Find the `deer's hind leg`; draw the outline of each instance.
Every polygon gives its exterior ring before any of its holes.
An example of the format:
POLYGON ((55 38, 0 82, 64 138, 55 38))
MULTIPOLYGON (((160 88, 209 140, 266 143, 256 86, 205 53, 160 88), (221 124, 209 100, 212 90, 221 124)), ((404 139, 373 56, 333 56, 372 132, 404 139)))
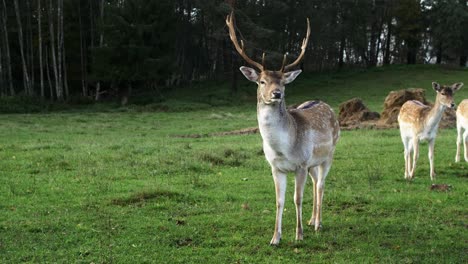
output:
MULTIPOLYGON (((324 192, 325 183, 325 179, 331 167, 331 160, 323 163, 316 167, 315 181, 314 188, 314 209, 313 214, 311 220, 308 224, 313 224, 310 222, 314 221, 315 230, 318 231, 321 227, 322 214, 321 216, 322 208, 322 204, 324 192)), ((315 178, 311 175, 313 179, 315 178)))
POLYGON ((405 175, 405 179, 410 179, 410 173, 412 169, 411 158, 411 154, 413 150, 413 146, 410 141, 410 138, 404 137, 406 138, 402 138, 403 143, 404 147, 404 152, 405 168, 405 172, 404 177, 405 175))
MULTIPOLYGON (((462 128, 461 124, 459 120, 459 118, 457 118, 457 137, 456 146, 457 144, 456 153, 455 162, 459 162, 460 160, 460 152, 462 141, 462 128)), ((466 152, 466 147, 465 149, 465 154, 466 152)), ((464 139, 463 141, 465 141, 464 139)), ((465 156, 466 158, 466 155, 465 156)))
POLYGON ((412 140, 413 154, 413 158, 411 170, 409 174, 409 179, 412 179, 414 176, 416 165, 417 161, 419 157, 419 139, 416 137, 415 136, 412 140))
POLYGON ((468 161, 468 128, 465 128, 463 135, 464 152, 464 158, 467 163, 468 161))
POLYGON ((313 184, 313 207, 311 219, 309 220, 308 225, 315 225, 315 219, 317 208, 317 191, 316 187, 318 178, 318 167, 313 167, 309 168, 309 176, 311 177, 313 184))
POLYGON ((303 238, 302 212, 302 204, 304 187, 307 179, 307 170, 304 168, 299 168, 296 172, 295 185, 295 189, 294 198, 296 210, 296 240, 302 240, 303 238))

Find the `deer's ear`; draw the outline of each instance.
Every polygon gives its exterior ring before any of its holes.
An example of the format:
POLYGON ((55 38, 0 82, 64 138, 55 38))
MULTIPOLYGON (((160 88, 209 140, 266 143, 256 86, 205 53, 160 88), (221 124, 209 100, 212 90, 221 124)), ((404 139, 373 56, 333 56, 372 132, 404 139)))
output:
POLYGON ((298 75, 303 71, 301 70, 295 70, 297 71, 293 71, 285 73, 284 72, 284 76, 285 84, 288 84, 294 81, 298 75))
POLYGON ((452 91, 455 92, 461 89, 461 87, 464 85, 461 81, 460 83, 456 83, 452 85, 452 91))
POLYGON ((239 68, 241 69, 240 70, 245 77, 249 80, 253 82, 257 82, 258 80, 259 75, 254 69, 247 67, 243 66, 239 68))
POLYGON ((432 82, 432 86, 435 91, 439 92, 441 88, 440 84, 436 82, 432 82))

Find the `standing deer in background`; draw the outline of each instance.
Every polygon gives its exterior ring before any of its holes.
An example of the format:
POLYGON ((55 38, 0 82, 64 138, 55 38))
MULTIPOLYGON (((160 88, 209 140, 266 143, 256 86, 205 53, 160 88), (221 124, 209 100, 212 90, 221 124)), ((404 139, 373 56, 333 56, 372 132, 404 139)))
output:
POLYGON ((463 136, 464 152, 464 158, 467 163, 468 161, 468 99, 464 99, 459 105, 456 113, 457 123, 457 149, 455 161, 458 162, 460 161, 460 146, 462 142, 462 131, 464 130, 463 136))
POLYGON ((430 166, 430 175, 432 182, 435 178, 434 165, 434 146, 439 124, 443 114, 446 108, 455 108, 453 94, 463 86, 463 83, 456 83, 450 86, 441 85, 433 81, 432 86, 437 93, 436 100, 433 107, 425 105, 418 101, 413 100, 405 102, 400 110, 398 117, 400 132, 404 147, 405 169, 405 179, 412 179, 414 176, 416 164, 419 154, 419 142, 424 140, 428 141, 429 149, 428 153, 430 166), (411 163, 411 152, 413 152, 413 159, 411 163))
POLYGON ((251 65, 257 68, 260 72, 248 67, 241 67, 240 70, 247 79, 258 84, 257 95, 257 115, 260 133, 262 137, 265 156, 271 167, 276 193, 276 220, 274 233, 270 245, 276 245, 280 242, 281 236, 282 215, 285 201, 285 195, 287 183, 286 177, 288 172, 295 172, 295 189, 294 200, 296 208, 296 240, 303 240, 302 211, 302 202, 303 192, 307 177, 307 173, 311 176, 313 183, 313 210, 309 225, 314 225, 316 232, 321 226, 321 213, 325 179, 330 169, 336 144, 340 134, 340 128, 332 108, 328 105, 319 101, 308 101, 302 104, 295 109, 287 110, 285 99, 285 85, 291 83, 300 74, 301 70, 290 71, 303 59, 310 33, 310 25, 307 19, 307 34, 302 43, 300 56, 292 63, 285 66, 286 54, 283 60, 283 65, 279 71, 266 70, 264 64, 264 55, 261 64, 253 60, 246 55, 243 42, 238 43, 234 27, 233 14, 227 16, 226 23, 229 29, 230 38, 239 54, 251 65))

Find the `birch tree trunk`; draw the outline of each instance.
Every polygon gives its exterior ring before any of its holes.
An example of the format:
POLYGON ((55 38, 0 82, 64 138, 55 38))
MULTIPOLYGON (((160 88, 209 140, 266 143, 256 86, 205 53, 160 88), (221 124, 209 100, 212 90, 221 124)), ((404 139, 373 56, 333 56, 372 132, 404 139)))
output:
MULTIPOLYGON (((100 5, 100 25, 101 23, 100 32, 99 43, 99 47, 102 47, 103 43, 103 25, 104 7, 104 0, 101 0, 100 5)), ((98 101, 100 96, 101 91, 101 84, 99 81, 96 85, 96 90, 95 101, 98 101)))
POLYGON ((27 14, 32 14, 27 16, 27 35, 28 33, 27 40, 28 46, 26 55, 27 54, 29 53, 29 56, 27 56, 27 61, 29 64, 30 69, 29 90, 30 95, 33 96, 34 94, 34 85, 35 81, 34 66, 35 66, 34 61, 34 47, 33 36, 32 17, 33 11, 31 7, 31 3, 30 0, 26 0, 27 10, 27 14))
POLYGON ((61 101, 64 99, 63 90, 63 66, 62 61, 63 57, 62 50, 63 33, 62 29, 61 20, 62 5, 63 1, 62 0, 58 0, 57 3, 57 60, 58 82, 58 86, 56 87, 57 91, 57 99, 61 101))
POLYGON ((22 63, 23 73, 23 78, 24 88, 27 95, 32 95, 30 92, 29 76, 25 58, 24 51, 23 33, 21 20, 18 3, 18 0, 14 0, 15 11, 17 20, 18 28, 18 34, 20 49, 22 63))
MULTIPOLYGON (((66 52, 64 42, 62 39, 63 51, 63 81, 65 92, 65 98, 69 98, 69 92, 68 79, 66 63, 66 52)), ((62 26, 62 31, 63 29, 63 24, 62 26)), ((63 38, 63 33, 62 36, 63 38)), ((63 19, 63 16, 62 17, 63 19)))
MULTIPOLYGON (((3 97, 6 95, 5 87, 4 82, 4 80, 3 75, 4 77, 3 71, 3 67, 2 52, 2 48, 0 45, 0 96, 3 97)), ((1 38, 0 36, 0 40, 1 42, 1 38)))
POLYGON ((46 69, 46 73, 48 81, 49 87, 49 94, 50 99, 53 99, 54 97, 53 89, 53 85, 51 80, 49 64, 48 48, 46 44, 45 55, 46 61, 45 59, 46 66, 45 64, 46 69))
POLYGON ((81 76, 82 92, 84 97, 88 97, 87 82, 87 76, 86 78, 87 71, 87 67, 86 67, 84 46, 86 42, 84 38, 83 29, 82 17, 81 10, 81 3, 82 2, 78 1, 78 11, 79 21, 80 41, 80 51, 81 71, 81 76))
POLYGON ((43 72, 43 66, 42 47, 42 32, 41 21, 42 19, 41 0, 37 0, 38 2, 37 14, 38 26, 38 36, 39 56, 39 60, 40 80, 40 91, 41 99, 45 97, 44 83, 43 72))
POLYGON ((5 0, 2 0, 3 7, 2 12, 3 31, 4 35, 5 47, 5 57, 6 63, 5 61, 6 69, 6 76, 9 88, 10 93, 11 97, 15 95, 15 91, 13 87, 13 81, 12 77, 10 53, 9 44, 9 38, 7 28, 7 19, 6 4, 5 0))
POLYGON ((61 72, 62 77, 61 79, 62 85, 62 90, 64 90, 65 94, 65 99, 70 97, 69 96, 69 91, 67 79, 66 55, 65 49, 64 34, 64 0, 59 0, 60 10, 58 16, 60 28, 59 30, 60 32, 60 43, 59 47, 61 55, 61 72))
MULTIPOLYGON (((48 18, 49 22, 50 40, 50 46, 52 61, 52 66, 54 74, 55 80, 55 85, 56 95, 58 100, 62 100, 63 97, 59 88, 59 80, 57 66, 55 50, 55 37, 53 20, 52 5, 52 0, 49 0, 48 18)), ((50 98, 53 99, 53 97, 50 98)))

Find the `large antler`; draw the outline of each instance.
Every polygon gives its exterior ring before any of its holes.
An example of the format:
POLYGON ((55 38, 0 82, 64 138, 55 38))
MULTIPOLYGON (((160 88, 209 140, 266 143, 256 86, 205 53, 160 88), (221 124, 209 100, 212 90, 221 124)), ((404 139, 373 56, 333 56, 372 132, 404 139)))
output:
POLYGON ((286 60, 286 56, 287 54, 284 55, 283 63, 280 71, 284 72, 294 67, 303 59, 307 45, 309 39, 310 33, 310 25, 309 18, 307 18, 307 31, 306 36, 303 40, 301 48, 301 52, 299 56, 294 62, 290 64, 285 66, 286 60))
MULTIPOLYGON (((257 67, 260 71, 264 71, 264 66, 261 64, 253 60, 246 55, 244 48, 244 44, 242 40, 240 41, 241 45, 240 47, 239 45, 234 27, 233 17, 235 13, 231 12, 231 14, 227 16, 226 21, 226 25, 228 26, 230 38, 234 45, 237 51, 242 57, 245 61, 253 66, 257 67)), ((263 59, 261 60, 264 60, 264 55, 263 53, 263 59)))

